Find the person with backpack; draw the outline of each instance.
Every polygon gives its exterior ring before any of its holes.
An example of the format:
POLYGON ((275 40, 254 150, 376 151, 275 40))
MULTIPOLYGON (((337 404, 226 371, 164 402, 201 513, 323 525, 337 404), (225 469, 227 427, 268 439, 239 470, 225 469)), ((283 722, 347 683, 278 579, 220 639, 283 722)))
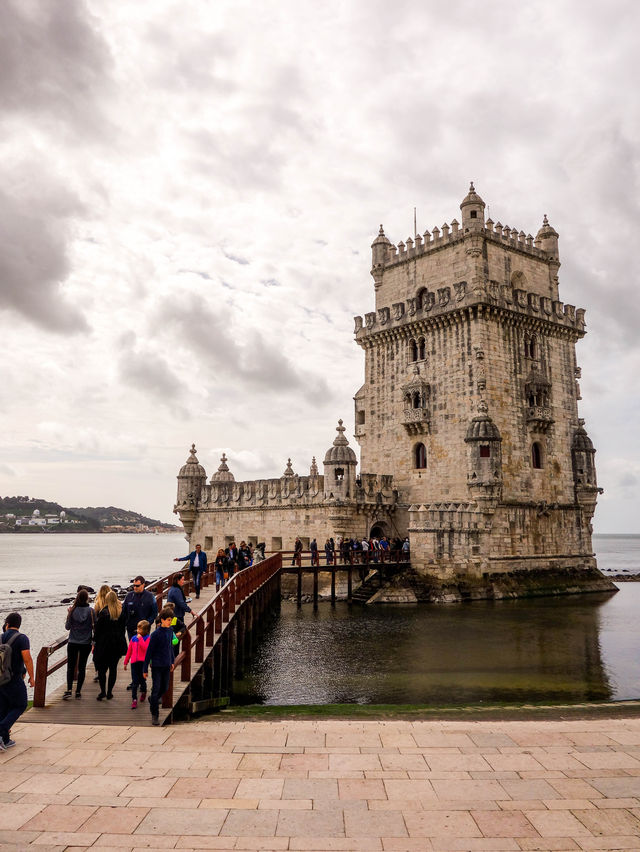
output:
POLYGON ((11 728, 26 709, 28 704, 26 685, 24 681, 25 669, 28 676, 29 687, 33 687, 35 682, 33 662, 31 655, 29 638, 19 630, 23 619, 19 613, 13 612, 8 615, 4 625, 4 630, 0 638, 0 752, 10 748, 16 744, 10 737, 11 728))

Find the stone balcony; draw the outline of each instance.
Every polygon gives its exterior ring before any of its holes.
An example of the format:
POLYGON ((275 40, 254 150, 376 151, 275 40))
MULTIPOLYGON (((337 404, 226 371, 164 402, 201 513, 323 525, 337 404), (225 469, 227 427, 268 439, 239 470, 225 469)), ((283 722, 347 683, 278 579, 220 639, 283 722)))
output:
POLYGON ((429 433, 430 419, 430 411, 425 408, 405 408, 402 413, 401 422, 408 434, 413 435, 429 433))
POLYGON ((529 427, 536 431, 545 432, 554 421, 552 415, 551 407, 541 406, 531 406, 526 409, 526 420, 529 427))

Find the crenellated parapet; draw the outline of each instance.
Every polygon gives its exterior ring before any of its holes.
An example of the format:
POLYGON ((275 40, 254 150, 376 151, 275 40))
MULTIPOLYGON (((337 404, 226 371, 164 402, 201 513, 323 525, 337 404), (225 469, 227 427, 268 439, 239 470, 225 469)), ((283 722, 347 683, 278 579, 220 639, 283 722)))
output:
POLYGON ((355 322, 355 334, 357 342, 364 342, 368 336, 375 335, 388 330, 409 327, 416 322, 436 319, 452 312, 481 305, 508 311, 519 316, 550 323, 574 330, 581 337, 585 332, 585 310, 547 297, 493 281, 472 288, 467 281, 461 281, 449 286, 444 286, 433 291, 422 287, 415 296, 354 318, 355 322))

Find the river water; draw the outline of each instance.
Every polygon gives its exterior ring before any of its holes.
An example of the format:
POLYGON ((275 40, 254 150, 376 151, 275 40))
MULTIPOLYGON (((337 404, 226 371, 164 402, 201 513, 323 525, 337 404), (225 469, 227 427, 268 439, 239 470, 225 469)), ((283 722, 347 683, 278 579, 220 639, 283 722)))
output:
MULTIPOLYGON (((472 703, 607 700, 640 698, 640 582, 621 584, 618 594, 429 606, 356 606, 321 604, 316 614, 310 606, 283 603, 281 616, 271 624, 243 679, 235 684, 236 703, 292 704, 317 703, 410 703, 448 705, 472 703)), ((63 635, 66 606, 60 600, 73 595, 79 582, 96 588, 104 582, 126 585, 138 572, 150 580, 171 572, 173 556, 183 556, 189 550, 182 535, 0 534, 0 613, 16 609, 23 614, 23 630, 30 636, 34 655, 41 645, 63 635)), ((594 541, 600 568, 606 573, 640 573, 640 536, 595 536, 594 541)))

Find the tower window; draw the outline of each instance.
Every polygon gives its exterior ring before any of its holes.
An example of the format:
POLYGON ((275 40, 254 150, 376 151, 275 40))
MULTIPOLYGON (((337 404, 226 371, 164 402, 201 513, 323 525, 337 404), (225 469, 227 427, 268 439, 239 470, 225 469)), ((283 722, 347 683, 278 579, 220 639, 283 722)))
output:
POLYGON ((425 352, 426 348, 425 343, 425 339, 421 337, 418 343, 418 360, 425 360, 425 352))
POLYGON ((335 473, 336 482, 337 481, 342 481, 344 477, 344 469, 340 468, 336 468, 335 473))
POLYGON ((535 469, 542 469, 542 450, 540 442, 534 442, 532 445, 531 455, 532 457, 532 467, 535 469))
POLYGON ((414 449, 414 456, 415 468, 420 469, 426 469, 427 465, 427 461, 426 448, 423 443, 418 443, 414 449))
POLYGON ((479 456, 482 458, 490 458, 491 454, 490 447, 489 445, 480 445, 479 452, 479 456))
POLYGON ((525 357, 533 359, 537 359, 537 341, 535 335, 526 335, 524 342, 525 357))
POLYGON ((359 425, 364 425, 365 423, 365 412, 364 410, 360 410, 356 412, 356 424, 359 425))
POLYGON ((470 210, 470 218, 477 218, 477 211, 472 210, 471 212, 470 210))
POLYGON ((409 357, 411 362, 414 362, 418 360, 418 350, 417 346, 416 341, 412 339, 409 343, 409 357))

